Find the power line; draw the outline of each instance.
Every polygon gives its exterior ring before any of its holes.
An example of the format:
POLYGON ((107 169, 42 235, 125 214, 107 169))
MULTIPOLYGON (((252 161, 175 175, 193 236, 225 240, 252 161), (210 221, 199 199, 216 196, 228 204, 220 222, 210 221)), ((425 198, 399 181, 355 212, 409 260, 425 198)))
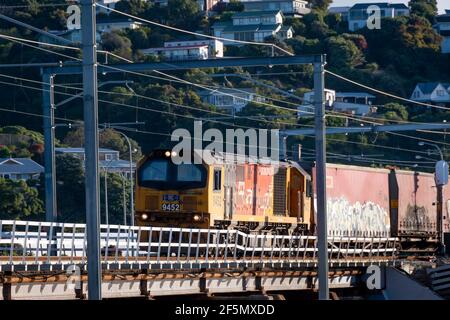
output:
POLYGON ((339 75, 328 70, 325 70, 325 72, 333 76, 348 82, 364 88, 380 94, 394 98, 400 100, 411 103, 424 106, 441 109, 446 110, 450 110, 450 108, 420 102, 412 100, 398 96, 367 86, 339 75))

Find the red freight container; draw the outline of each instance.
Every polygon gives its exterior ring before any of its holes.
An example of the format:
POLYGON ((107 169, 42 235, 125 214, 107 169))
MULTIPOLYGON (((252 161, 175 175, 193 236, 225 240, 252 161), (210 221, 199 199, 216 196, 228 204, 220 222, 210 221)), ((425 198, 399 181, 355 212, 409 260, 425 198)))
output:
POLYGON ((437 208, 435 204, 437 199, 436 194, 436 188, 433 174, 396 170, 391 172, 390 179, 392 214, 398 216, 393 221, 393 230, 396 235, 401 236, 435 236, 437 230, 436 226, 437 208))
POLYGON ((443 214, 444 218, 443 223, 443 228, 444 232, 450 232, 450 219, 449 221, 450 215, 450 185, 446 185, 443 189, 443 214))
MULTIPOLYGON (((390 171, 385 169, 378 169, 354 166, 331 164, 327 164, 326 174, 327 194, 327 217, 328 229, 330 234, 357 234, 361 235, 390 234, 390 228, 388 178, 390 171)), ((313 181, 316 182, 316 173, 314 168, 313 173, 314 177, 313 181)))

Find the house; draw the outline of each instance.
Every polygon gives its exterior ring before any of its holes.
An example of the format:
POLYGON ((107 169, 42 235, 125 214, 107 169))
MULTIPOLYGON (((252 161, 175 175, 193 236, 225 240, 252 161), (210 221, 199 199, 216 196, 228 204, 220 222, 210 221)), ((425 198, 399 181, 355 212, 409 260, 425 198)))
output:
MULTIPOLYGON (((325 107, 328 109, 343 113, 349 113, 355 115, 363 116, 376 111, 376 108, 372 106, 373 103, 376 97, 366 92, 338 92, 329 89, 325 89, 325 107)), ((305 92, 303 104, 298 107, 298 117, 310 117, 314 116, 314 91, 305 92)))
POLYGON ((165 42, 163 47, 143 49, 141 52, 146 55, 153 55, 162 56, 168 60, 202 60, 216 57, 223 57, 223 42, 216 40, 191 40, 189 41, 177 41, 165 42))
MULTIPOLYGON (((106 170, 108 172, 120 173, 123 174, 129 178, 130 162, 119 158, 119 151, 114 150, 105 148, 99 148, 99 165, 102 170, 106 170)), ((82 160, 84 164, 85 156, 85 148, 55 148, 55 154, 68 154, 81 160, 82 160)), ((135 168, 135 163, 131 163, 134 170, 135 168)))
POLYGON ((410 99, 419 102, 439 104, 450 104, 450 83, 429 82, 427 83, 418 83, 415 88, 410 98, 410 99))
MULTIPOLYGON (((74 43, 81 43, 82 39, 82 33, 81 29, 74 29, 70 30, 53 30, 47 31, 50 33, 54 35, 65 39, 70 41, 74 43)), ((39 36, 39 42, 44 42, 50 44, 61 44, 61 42, 55 39, 50 36, 43 34, 39 36)), ((101 43, 101 35, 99 31, 96 32, 96 37, 97 43, 101 43)), ((39 45, 45 47, 47 47, 44 45, 39 45)))
POLYGON ((369 16, 368 9, 371 6, 376 6, 380 8, 380 12, 381 18, 393 18, 399 16, 409 16, 410 12, 409 8, 405 4, 399 3, 392 4, 390 3, 357 3, 350 8, 348 14, 348 22, 350 31, 355 31, 362 28, 366 27, 369 16))
POLYGON ((376 98, 375 96, 365 92, 336 92, 336 97, 334 102, 332 106, 332 109, 340 112, 351 113, 355 115, 363 116, 376 111, 376 108, 372 106, 372 105, 376 98))
POLYGON ((443 38, 441 44, 441 52, 444 53, 450 53, 450 10, 446 10, 446 13, 435 17, 436 23, 434 27, 436 30, 441 36, 443 38))
POLYGON ((302 17, 302 16, 311 12, 308 2, 303 0, 244 0, 240 2, 244 5, 244 11, 270 11, 279 10, 286 16, 302 17))
MULTIPOLYGON (((313 117, 314 115, 314 91, 309 91, 304 94, 303 99, 303 104, 297 108, 298 110, 297 114, 298 118, 305 117, 313 117)), ((336 94, 335 90, 325 89, 325 107, 329 109, 331 108, 333 104, 336 99, 336 94)))
POLYGON ((328 12, 330 14, 335 14, 340 15, 343 21, 348 21, 348 17, 349 11, 351 7, 347 6, 343 6, 339 7, 329 7, 328 12))
POLYGON ((131 19, 99 19, 97 22, 97 31, 102 32, 100 33, 122 30, 131 29, 135 29, 139 28, 142 24, 141 22, 135 21, 131 19))
POLYGON ((31 159, 27 158, 0 158, 0 178, 15 180, 23 180, 38 179, 40 174, 44 172, 44 167, 40 165, 31 159))
POLYGON ((266 100, 264 98, 256 94, 255 90, 250 88, 222 88, 219 90, 207 90, 199 91, 198 94, 204 103, 207 103, 215 106, 220 109, 226 110, 233 114, 240 111, 250 102, 263 102, 266 100))
MULTIPOLYGON (((216 37, 243 41, 262 42, 268 37, 277 37, 280 39, 285 39, 292 38, 293 34, 293 29, 289 26, 284 26, 283 23, 284 17, 280 10, 274 10, 272 11, 247 11, 236 13, 232 16, 232 21, 220 22, 215 23, 212 28, 216 37)), ((240 43, 224 41, 224 45, 240 45, 240 43)))

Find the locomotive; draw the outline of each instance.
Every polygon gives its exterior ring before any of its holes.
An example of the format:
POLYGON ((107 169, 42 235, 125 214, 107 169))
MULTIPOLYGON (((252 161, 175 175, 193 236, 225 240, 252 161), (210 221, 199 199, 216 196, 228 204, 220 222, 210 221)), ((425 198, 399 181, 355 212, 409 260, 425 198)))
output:
MULTIPOLYGON (((226 162, 223 154, 215 154, 213 162, 197 164, 175 164, 171 159, 171 150, 155 150, 138 162, 137 170, 136 205, 136 225, 191 228, 233 228, 249 233, 294 234, 315 234, 315 179, 316 171, 314 163, 287 161, 280 161, 276 168, 273 164, 248 161, 244 163, 226 162)), ((433 174, 394 169, 381 169, 328 163, 326 168, 327 208, 327 222, 330 235, 385 236, 399 237, 403 243, 410 243, 404 247, 436 242, 439 235, 437 193, 433 174)), ((445 187, 443 197, 443 232, 449 232, 450 191, 445 187)))

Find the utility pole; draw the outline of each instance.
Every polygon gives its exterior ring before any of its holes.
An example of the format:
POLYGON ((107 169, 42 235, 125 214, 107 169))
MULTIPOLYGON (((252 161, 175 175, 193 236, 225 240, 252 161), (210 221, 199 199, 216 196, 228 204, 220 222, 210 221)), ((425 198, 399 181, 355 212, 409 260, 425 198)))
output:
POLYGON ((96 22, 95 0, 81 0, 82 10, 82 42, 83 64, 82 68, 83 74, 83 94, 85 138, 85 152, 86 158, 85 162, 86 202, 87 256, 88 280, 88 296, 89 300, 101 300, 102 296, 101 291, 100 239, 100 217, 99 194, 99 182, 98 135, 98 93, 97 73, 96 22))
POLYGON ((326 185, 326 141, 325 134, 326 126, 324 96, 325 87, 324 72, 325 61, 314 63, 314 96, 315 118, 315 134, 316 164, 316 183, 317 205, 317 219, 318 253, 319 298, 321 300, 329 300, 328 274, 328 250, 327 227, 326 185))
POLYGON ((45 167, 45 197, 46 219, 47 222, 56 222, 57 218, 56 186, 55 167, 55 150, 53 141, 55 137, 55 126, 54 111, 55 107, 53 90, 54 91, 54 74, 43 74, 43 90, 49 94, 43 94, 43 112, 44 118, 43 122, 44 128, 44 143, 45 151, 44 155, 45 167))

